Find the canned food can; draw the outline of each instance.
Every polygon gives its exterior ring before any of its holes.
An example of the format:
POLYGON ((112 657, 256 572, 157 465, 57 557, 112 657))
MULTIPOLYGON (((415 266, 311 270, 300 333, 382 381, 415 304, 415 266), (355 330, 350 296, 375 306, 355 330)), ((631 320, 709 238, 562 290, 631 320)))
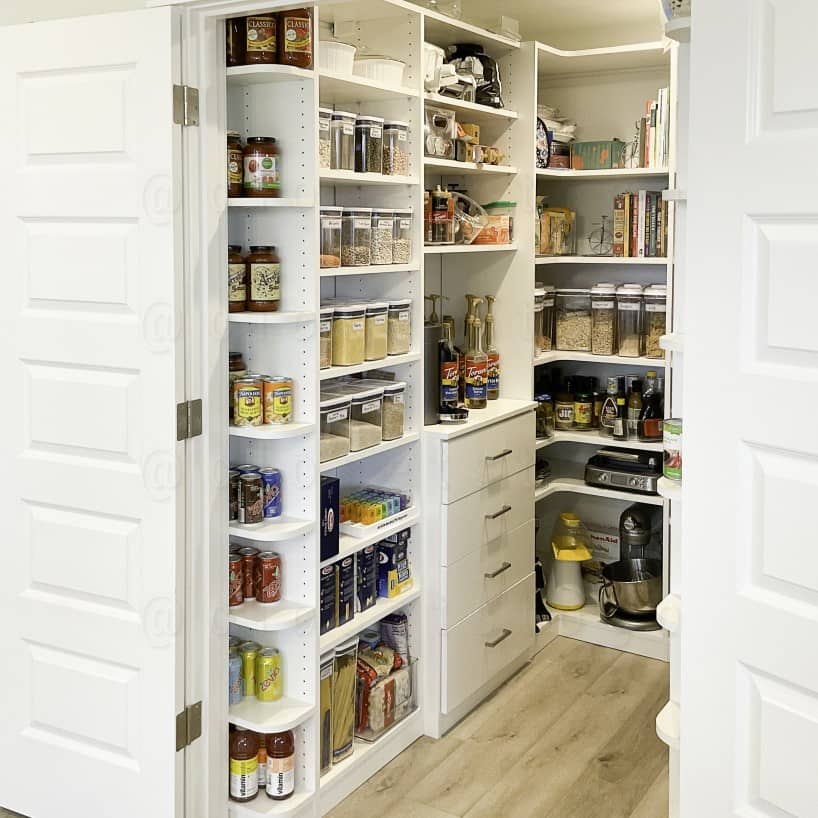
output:
POLYGON ((256 569, 257 558, 259 553, 258 549, 248 546, 240 549, 238 553, 243 562, 244 579, 243 592, 245 600, 256 598, 254 581, 256 569))
POLYGON ((237 466, 233 469, 241 474, 251 473, 258 472, 260 467, 254 464, 244 464, 237 466))
POLYGON ((255 568, 255 597, 259 603, 268 604, 280 601, 281 597, 281 559, 279 554, 270 551, 259 554, 255 568))
POLYGON ((242 666, 242 658, 236 653, 229 654, 229 704, 234 705, 240 703, 243 697, 242 666))
POLYGON ((663 434, 663 472, 665 477, 672 480, 681 481, 682 477, 682 419, 668 419, 664 421, 663 434))
POLYGON ((230 542, 229 545, 229 551, 230 555, 238 553, 242 546, 238 543, 230 542))
POLYGON ((233 384, 233 425, 242 427, 257 426, 263 424, 263 400, 262 383, 260 379, 247 377, 236 380, 233 384))
POLYGON ((256 692, 256 661, 262 646, 256 642, 248 641, 240 645, 239 650, 242 663, 242 675, 244 696, 255 696, 256 692))
POLYGON ((263 519, 262 488, 262 476, 256 472, 241 475, 240 482, 239 523, 247 525, 261 523, 263 519))
POLYGON ((266 468, 259 471, 262 477, 263 490, 263 515, 265 519, 275 518, 281 516, 282 512, 282 480, 280 470, 273 468, 266 468))
POLYGON ((236 521, 238 518, 239 496, 239 481, 241 474, 238 470, 233 469, 229 471, 229 521, 236 521))
POLYGON ((230 651, 238 651, 239 646, 243 641, 239 638, 232 635, 228 637, 228 646, 230 651))
POLYGON ((240 605, 244 602, 244 584, 245 580, 242 556, 231 554, 229 557, 229 606, 234 607, 240 605))
POLYGON ((256 658, 255 674, 256 684, 256 697, 261 701, 271 702, 281 699, 283 695, 283 684, 281 656, 278 650, 274 648, 265 648, 260 651, 256 658))
POLYGON ((278 376, 263 379, 262 383, 264 407, 264 423, 273 424, 287 424, 293 421, 293 379, 286 377, 278 376))

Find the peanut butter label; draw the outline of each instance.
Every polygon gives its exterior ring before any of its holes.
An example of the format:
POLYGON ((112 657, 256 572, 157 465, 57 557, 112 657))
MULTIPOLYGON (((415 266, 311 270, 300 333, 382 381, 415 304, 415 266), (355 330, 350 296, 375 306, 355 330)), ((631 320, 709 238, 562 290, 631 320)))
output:
POLYGON ((274 52, 276 49, 276 21, 275 17, 260 16, 249 16, 246 21, 247 31, 247 51, 258 52, 270 51, 274 52))
POLYGON ((285 52, 291 52, 310 53, 312 49, 311 44, 311 32, 310 19, 307 17, 285 16, 283 26, 284 48, 285 52))
POLYGON ((255 263, 250 265, 250 299, 254 301, 275 301, 280 300, 280 273, 281 265, 277 263, 273 264, 264 263, 264 264, 255 263))

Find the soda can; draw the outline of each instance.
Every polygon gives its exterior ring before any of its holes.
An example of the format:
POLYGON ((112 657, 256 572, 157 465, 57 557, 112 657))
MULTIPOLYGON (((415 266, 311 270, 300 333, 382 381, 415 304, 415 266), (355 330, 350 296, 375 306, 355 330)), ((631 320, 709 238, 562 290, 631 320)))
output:
POLYGON ((236 469, 229 470, 229 520, 234 521, 238 520, 239 497, 239 479, 242 473, 236 469))
POLYGON ((241 555, 229 555, 229 607, 233 607, 241 605, 244 601, 244 591, 245 581, 243 561, 241 555))
POLYGON ((263 519, 262 486, 262 476, 257 473, 246 473, 240 477, 239 523, 248 525, 261 523, 263 519))
POLYGON ((229 542, 229 553, 232 555, 237 554, 242 547, 240 543, 229 542))
POLYGON ((231 470, 237 471, 241 474, 251 473, 259 471, 259 466, 252 464, 243 464, 235 467, 231 470))
POLYGON ((248 641, 241 644, 239 650, 242 663, 242 675, 244 696, 254 696, 256 693, 256 661, 262 646, 256 642, 248 641))
POLYGON ((238 637, 230 635, 228 638, 228 645, 230 653, 237 653, 242 640, 238 637))
POLYGON ((242 659, 238 654, 234 653, 229 655, 229 704, 234 705, 241 702, 243 697, 242 668, 242 659))
POLYGON ((243 595, 245 600, 250 599, 254 599, 256 595, 255 590, 255 579, 258 550, 250 546, 246 546, 239 550, 238 555, 242 558, 244 575, 243 595))
POLYGON ((255 598, 259 603, 268 604, 280 601, 281 597, 281 584, 282 574, 280 554, 268 551, 259 554, 256 562, 254 578, 255 588, 255 598))
POLYGON ((278 518, 282 513, 282 480, 280 470, 273 468, 265 468, 260 470, 262 478, 263 513, 264 519, 278 518))
POLYGON ((256 697, 261 701, 270 702, 280 700, 283 695, 283 684, 281 656, 278 650, 274 648, 264 648, 257 654, 255 667, 256 697))

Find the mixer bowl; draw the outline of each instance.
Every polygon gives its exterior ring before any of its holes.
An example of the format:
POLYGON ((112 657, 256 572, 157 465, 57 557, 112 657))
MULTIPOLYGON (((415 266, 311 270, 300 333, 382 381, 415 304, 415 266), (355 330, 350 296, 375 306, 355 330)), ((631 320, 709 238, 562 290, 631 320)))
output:
POLYGON ((602 571, 603 584, 600 589, 599 596, 600 607, 604 615, 609 617, 618 611, 635 616, 643 616, 655 613, 657 606, 662 599, 662 568, 661 561, 654 559, 625 559, 605 566, 602 571))

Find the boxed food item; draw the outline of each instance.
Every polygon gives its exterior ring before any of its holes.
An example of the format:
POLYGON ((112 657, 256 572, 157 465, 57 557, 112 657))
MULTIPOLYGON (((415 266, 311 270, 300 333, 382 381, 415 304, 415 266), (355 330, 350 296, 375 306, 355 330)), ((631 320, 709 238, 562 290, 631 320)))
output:
POLYGON ((590 550, 592 559, 581 564, 582 574, 586 595, 586 601, 590 604, 598 604, 599 590, 602 584, 602 570, 604 566, 620 559, 620 541, 618 529, 603 526, 592 523, 586 523, 589 539, 590 550))
POLYGON ((337 563, 322 567, 320 574, 320 633, 324 634, 338 626, 339 602, 339 573, 337 563))
POLYGON ((498 201, 483 205, 488 217, 488 223, 478 234, 473 243, 477 245, 495 245, 510 244, 514 238, 514 217, 516 210, 516 203, 508 201, 498 201))
POLYGON ((322 774, 330 769, 332 764, 332 689, 334 662, 334 655, 321 658, 320 671, 319 698, 320 742, 320 770, 322 774))
POLYGON ((332 558, 338 554, 339 548, 339 528, 340 518, 339 513, 340 491, 340 480, 332 477, 321 477, 321 529, 320 558, 322 562, 332 558))
POLYGON ((375 545, 371 545, 359 552, 357 556, 357 586, 358 610, 364 611, 374 606, 377 600, 378 592, 378 552, 375 545))
POLYGON ((625 168, 625 143, 617 138, 612 140, 575 142, 571 146, 571 168, 575 170, 592 170, 625 168))
POLYGON ((408 546, 410 539, 410 529, 405 529, 378 544, 379 563, 378 594, 381 597, 391 598, 396 596, 411 587, 413 582, 408 554, 408 546))
POLYGON ((338 625, 342 625, 349 621, 354 617, 355 609, 355 562, 353 556, 349 556, 338 562, 339 574, 338 625))
POLYGON ((387 616, 382 619, 380 625, 381 635, 383 642, 397 652, 404 664, 408 664, 411 660, 409 647, 409 624, 407 614, 399 613, 394 613, 387 616))

